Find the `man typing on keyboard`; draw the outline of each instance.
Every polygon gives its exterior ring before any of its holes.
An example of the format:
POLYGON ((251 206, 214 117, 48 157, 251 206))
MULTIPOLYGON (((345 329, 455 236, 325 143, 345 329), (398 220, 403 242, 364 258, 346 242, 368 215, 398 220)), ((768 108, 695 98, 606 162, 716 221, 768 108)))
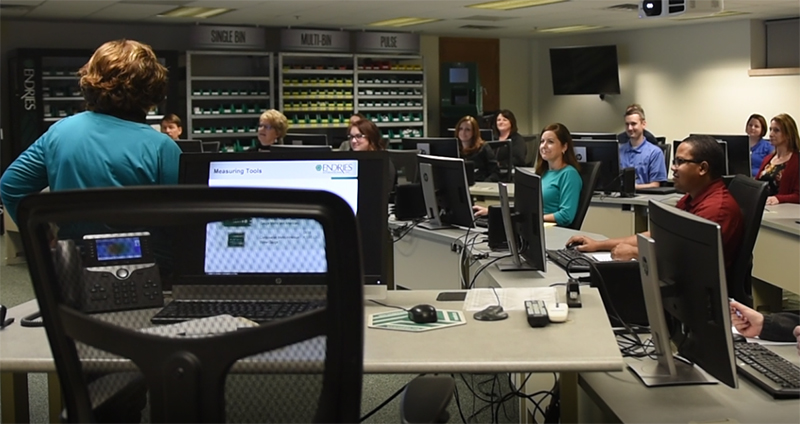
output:
POLYGON ((797 341, 798 356, 800 353, 800 315, 792 313, 773 313, 768 315, 764 315, 736 301, 730 301, 731 322, 738 332, 744 336, 750 338, 758 337, 764 340, 783 342, 792 342, 797 341))
MULTIPOLYGON (((741 211, 736 201, 728 191, 721 178, 724 170, 724 152, 716 140, 709 136, 698 135, 687 137, 679 146, 672 164, 675 188, 686 193, 675 207, 720 224, 726 270, 730 270, 737 255, 743 232, 743 219, 741 211)), ((567 241, 567 246, 573 246, 581 252, 611 251, 612 259, 621 261, 638 258, 637 237, 633 235, 627 237, 598 241, 585 236, 573 236, 567 241)))

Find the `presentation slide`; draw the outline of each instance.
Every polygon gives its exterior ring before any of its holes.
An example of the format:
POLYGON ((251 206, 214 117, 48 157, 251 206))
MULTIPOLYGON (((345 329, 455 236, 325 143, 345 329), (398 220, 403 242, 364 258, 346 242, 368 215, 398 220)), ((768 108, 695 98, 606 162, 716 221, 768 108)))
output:
POLYGON ((302 160, 276 161, 226 161, 212 162, 209 167, 209 187, 248 187, 323 190, 336 194, 347 202, 356 214, 358 209, 358 160, 302 160))

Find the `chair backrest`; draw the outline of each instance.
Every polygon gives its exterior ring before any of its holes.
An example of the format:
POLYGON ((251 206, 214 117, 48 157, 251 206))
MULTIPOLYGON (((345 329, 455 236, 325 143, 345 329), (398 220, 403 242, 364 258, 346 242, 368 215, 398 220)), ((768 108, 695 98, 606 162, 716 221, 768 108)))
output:
POLYGON ((670 145, 665 142, 659 142, 657 145, 662 151, 665 159, 665 163, 667 175, 669 175, 670 170, 671 166, 671 150, 670 145))
POLYGON ((591 201, 599 175, 600 166, 600 162, 587 162, 582 164, 580 172, 582 180, 582 188, 580 193, 580 197, 578 205, 578 209, 574 219, 567 227, 572 229, 579 230, 585 217, 591 201))
POLYGON ((97 400, 129 395, 131 401, 120 404, 137 412, 149 401, 147 422, 355 422, 359 419, 363 364, 363 279, 358 231, 352 208, 341 198, 325 191, 192 187, 177 186, 100 189, 43 193, 26 197, 19 206, 20 227, 34 288, 62 387, 68 422, 97 422, 97 400), (207 299, 321 300, 319 308, 254 327, 238 319, 200 323, 188 320, 178 328, 153 326, 149 321, 162 305, 160 284, 176 249, 199 251, 200 274, 194 295, 207 299), (210 275, 203 269, 264 264, 267 257, 277 268, 271 271, 258 269, 257 284, 250 273, 244 286, 235 275, 210 275), (283 269, 313 269, 302 283, 289 284, 283 269), (145 385, 149 397, 126 393, 134 380, 145 385), (125 297, 117 294, 118 279, 130 295, 125 297), (51 248, 54 227, 60 240, 51 248), (97 241, 97 232, 115 233, 97 241), (211 242, 214 254, 204 255, 211 242))
POLYGON ((766 182, 758 181, 743 175, 736 175, 729 183, 728 190, 737 202, 742 211, 744 228, 742 239, 737 257, 732 270, 732 275, 727 276, 728 290, 729 296, 751 307, 753 302, 751 292, 752 252, 761 226, 761 222, 768 193, 766 182))
POLYGON ((527 148, 525 163, 529 167, 535 166, 538 157, 539 149, 539 134, 534 134, 532 135, 524 135, 523 137, 525 140, 527 148))

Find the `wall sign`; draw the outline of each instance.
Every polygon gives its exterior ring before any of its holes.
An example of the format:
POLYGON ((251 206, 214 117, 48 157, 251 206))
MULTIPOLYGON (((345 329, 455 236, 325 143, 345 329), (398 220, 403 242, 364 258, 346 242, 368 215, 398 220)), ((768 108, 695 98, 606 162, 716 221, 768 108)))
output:
POLYGON ((202 49, 214 49, 218 50, 233 49, 266 50, 266 34, 264 28, 242 27, 216 26, 194 26, 191 35, 191 40, 193 48, 202 49))
POLYGON ((372 32, 361 32, 356 34, 356 53, 409 53, 418 54, 420 50, 420 38, 418 34, 404 33, 372 32))
POLYGON ((349 52, 350 50, 350 32, 309 29, 282 29, 280 38, 281 40, 281 51, 349 52))

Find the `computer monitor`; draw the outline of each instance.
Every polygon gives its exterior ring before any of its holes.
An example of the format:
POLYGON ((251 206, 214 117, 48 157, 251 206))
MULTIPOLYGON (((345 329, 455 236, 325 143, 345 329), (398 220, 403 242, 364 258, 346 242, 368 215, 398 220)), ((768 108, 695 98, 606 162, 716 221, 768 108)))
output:
POLYGON ((294 145, 280 144, 274 144, 270 146, 270 152, 295 152, 299 153, 322 152, 332 152, 332 146, 326 145, 304 145, 298 144, 294 145))
POLYGON ((397 183, 414 183, 418 182, 419 168, 418 151, 414 150, 388 150, 390 160, 394 165, 398 172, 398 179, 403 179, 397 183))
POLYGON ((600 168, 596 186, 599 191, 606 191, 619 192, 621 187, 620 174, 620 166, 619 145, 615 140, 577 139, 573 139, 574 149, 578 162, 596 162, 600 163, 600 168))
POLYGON ((420 154, 427 155, 453 158, 457 158, 460 156, 459 149, 459 143, 457 139, 453 138, 404 138, 402 141, 402 150, 419 150, 420 154))
POLYGON ((529 168, 516 168, 514 175, 515 189, 515 201, 513 213, 511 211, 507 188, 504 183, 499 183, 500 200, 507 240, 512 257, 510 262, 500 262, 496 265, 502 271, 546 271, 544 224, 541 188, 541 177, 536 174, 529 168))
POLYGON ((656 350, 655 360, 644 359, 628 365, 646 386, 697 384, 715 384, 691 364, 699 366, 707 373, 732 388, 737 387, 725 269, 720 226, 713 222, 684 211, 650 200, 649 205, 649 219, 650 237, 638 234, 639 260, 642 284, 652 340, 656 350), (673 357, 669 339, 677 346, 678 352, 686 361, 673 357))
MULTIPOLYGON (((728 147, 728 143, 724 140, 717 139, 717 141, 723 149, 724 155, 725 161, 724 159, 723 175, 730 175, 729 170, 729 164, 728 157, 729 159, 728 147)), ((673 158, 677 157, 677 152, 679 145, 683 142, 680 140, 674 140, 672 144, 673 144, 673 148, 672 155, 673 158)), ((748 167, 748 172, 744 175, 749 175, 749 158, 747 163, 748 167)), ((748 159, 749 157, 749 146, 748 148, 748 159)))
MULTIPOLYGON (((180 156, 179 184, 196 184, 220 187, 247 187, 321 189, 338 194, 350 204, 356 216, 360 230, 364 272, 365 294, 372 298, 385 297, 387 285, 392 284, 392 276, 388 274, 389 264, 387 260, 388 214, 388 193, 385 187, 386 176, 388 172, 388 154, 384 152, 285 152, 265 154, 256 152, 245 152, 234 155, 221 153, 180 156)), ((255 275, 248 273, 221 275, 208 268, 204 262, 206 243, 206 228, 189 229, 181 239, 181 248, 176 254, 175 268, 178 280, 190 280, 199 284, 218 284, 222 282, 238 284, 264 284, 269 281, 277 281, 284 285, 307 281, 311 276, 303 274, 279 273, 264 273, 255 275)))
POLYGON ((206 153, 215 153, 220 151, 220 147, 221 143, 220 141, 202 141, 201 143, 202 147, 202 151, 206 153))
POLYGON ((606 133, 584 132, 574 132, 570 134, 574 140, 579 139, 604 140, 610 140, 617 141, 617 134, 613 133, 606 133))
POLYGON ((485 141, 491 141, 495 140, 495 138, 493 130, 489 129, 479 129, 481 138, 485 141))
POLYGON ((174 140, 179 147, 183 153, 199 153, 203 152, 203 148, 202 141, 194 140, 174 140))
POLYGON ((423 191, 423 195, 428 218, 427 222, 420 224, 421 227, 434 230, 448 228, 455 226, 474 228, 472 202, 463 159, 424 155, 420 154, 418 158, 420 165, 420 179, 423 191))
POLYGON ((752 170, 751 166, 749 138, 747 135, 712 135, 708 135, 719 141, 724 141, 728 147, 726 152, 728 175, 734 175, 741 174, 747 176, 751 176, 752 170))
POLYGON ((328 145, 328 140, 326 134, 299 134, 287 133, 283 138, 283 145, 293 145, 316 146, 323 146, 328 145))

